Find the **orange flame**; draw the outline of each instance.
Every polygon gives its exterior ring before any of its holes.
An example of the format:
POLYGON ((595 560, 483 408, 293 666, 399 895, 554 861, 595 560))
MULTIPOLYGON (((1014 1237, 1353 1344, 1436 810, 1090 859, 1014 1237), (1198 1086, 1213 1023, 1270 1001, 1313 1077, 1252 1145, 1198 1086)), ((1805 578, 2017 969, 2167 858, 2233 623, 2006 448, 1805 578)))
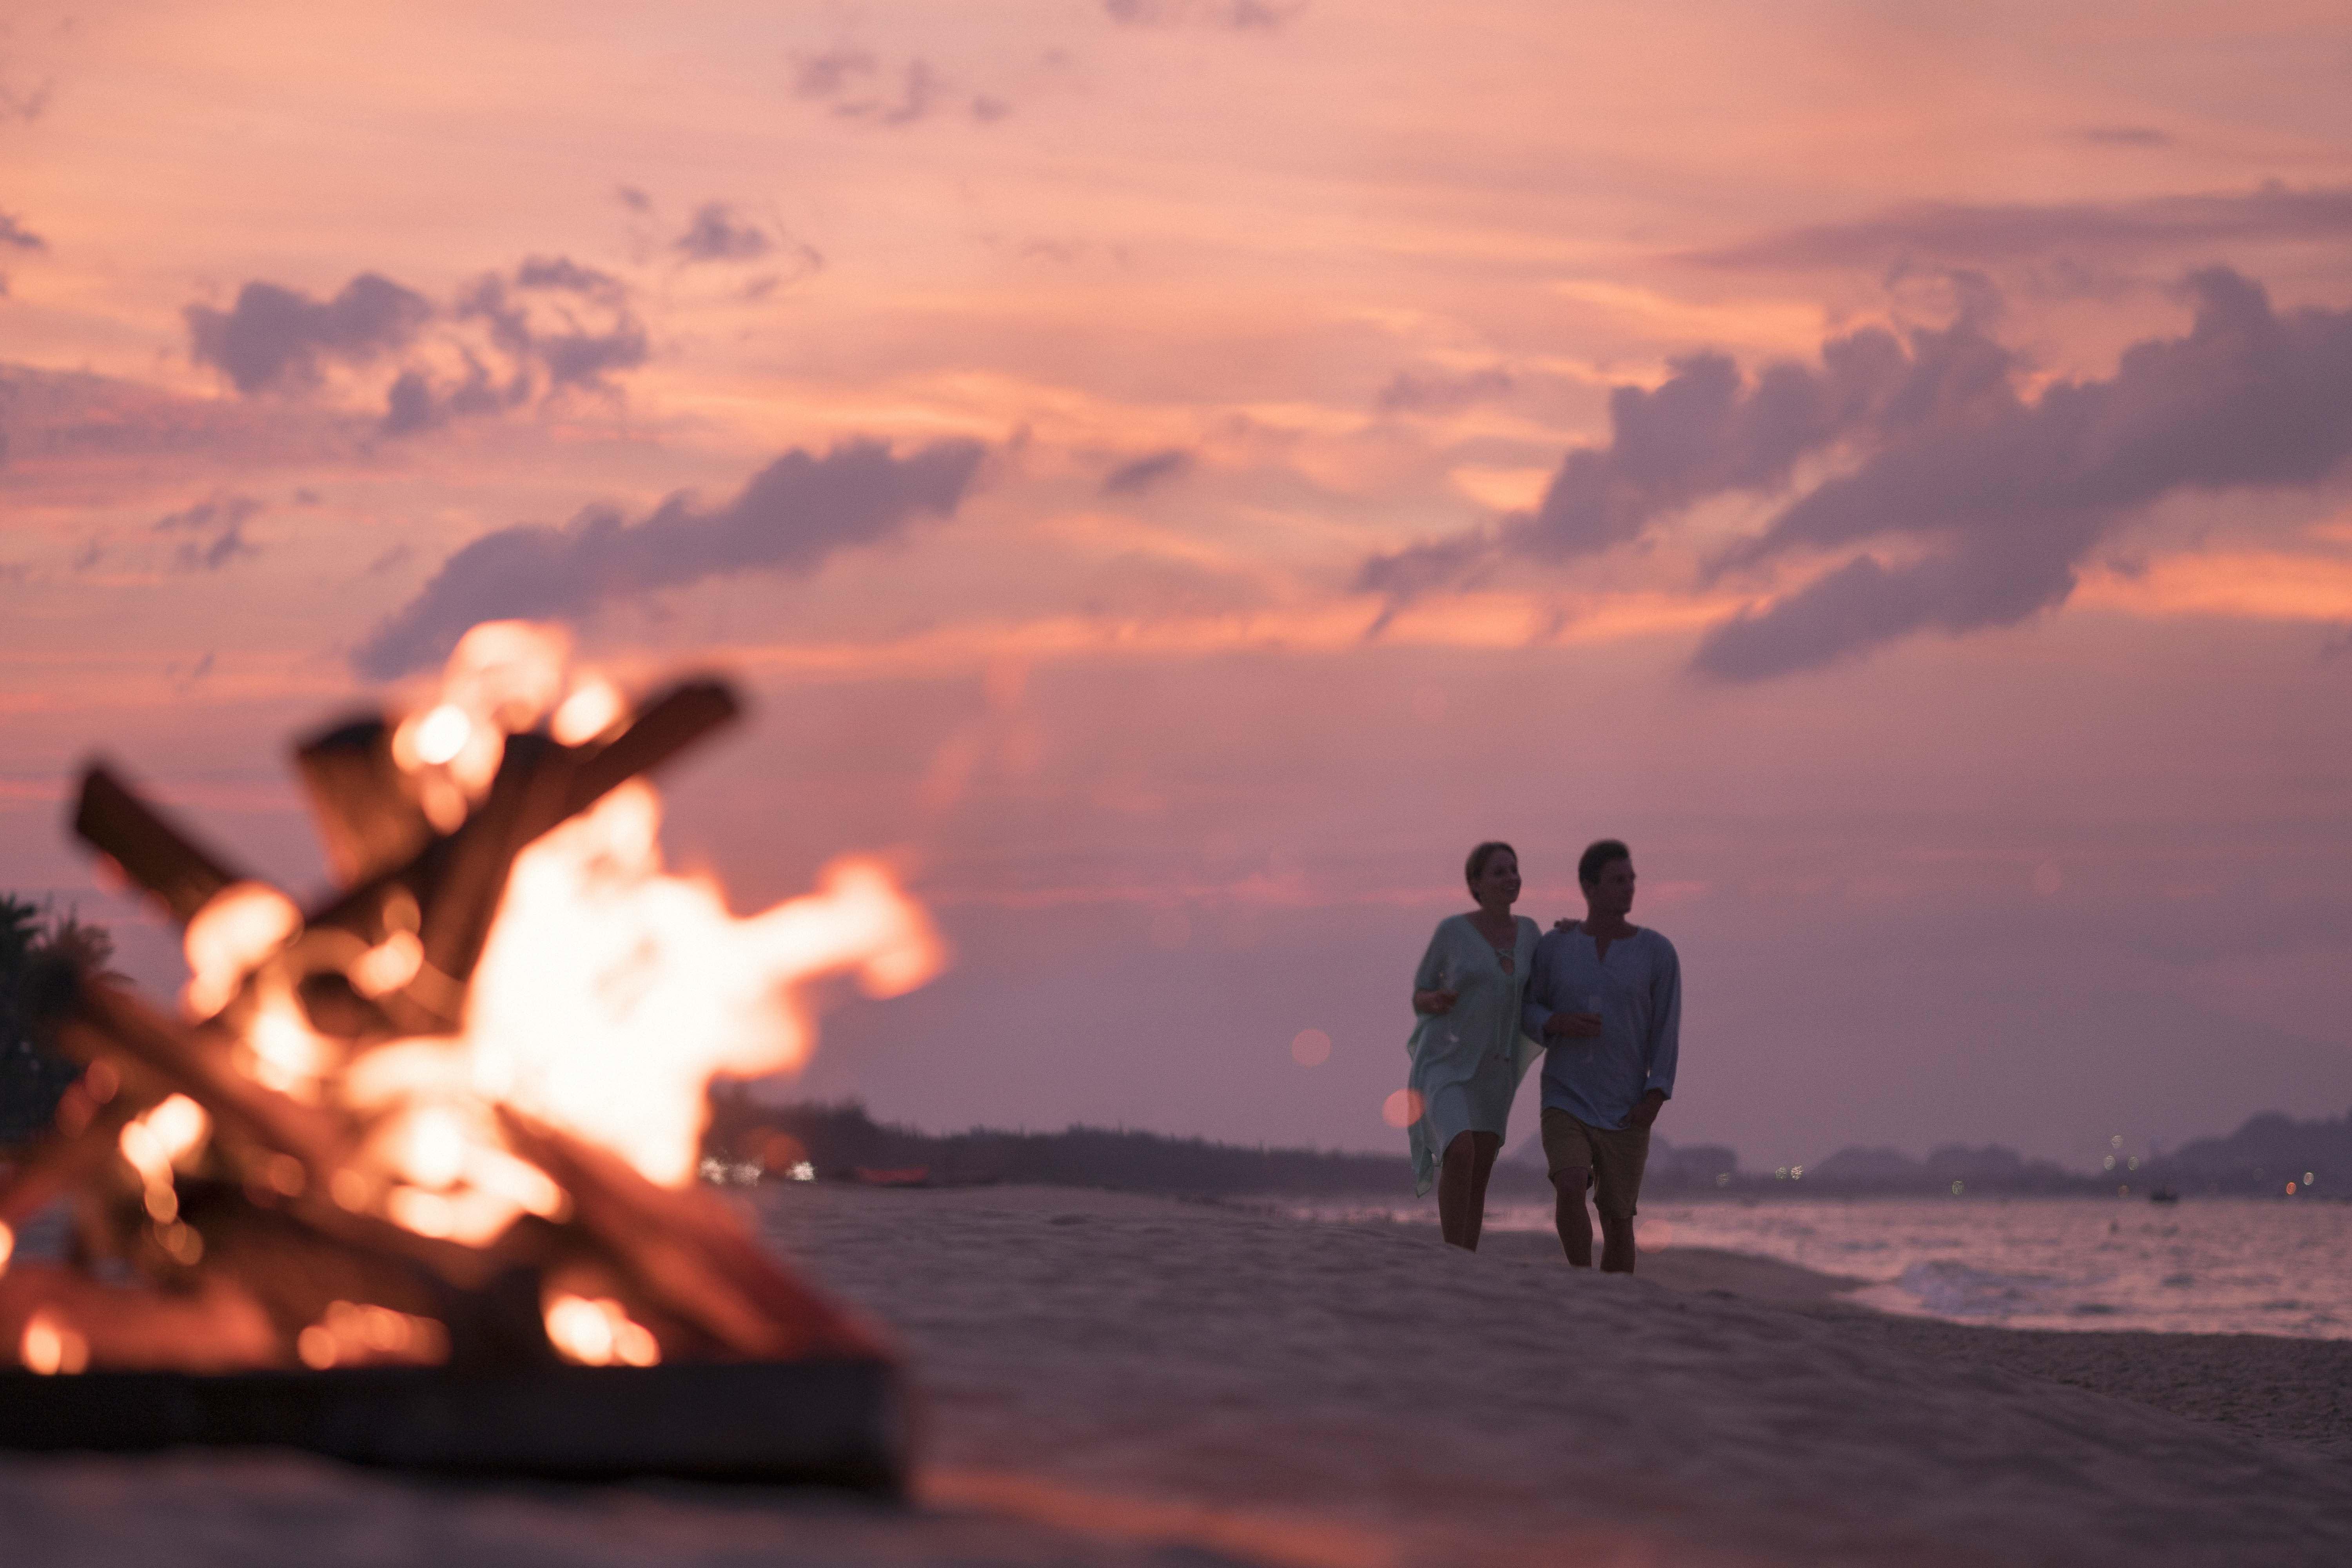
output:
MULTIPOLYGON (((368 1048, 338 1072, 333 1044, 313 1030, 291 984, 264 963, 301 931, 300 915, 282 894, 249 882, 224 889, 188 925, 185 946, 192 973, 183 1002, 192 1016, 208 1016, 255 977, 237 1065, 265 1085, 314 1103, 331 1102, 369 1118, 373 1131, 355 1160, 333 1177, 330 1194, 346 1208, 377 1213, 418 1234, 480 1245, 527 1212, 559 1218, 569 1200, 554 1181, 505 1146, 494 1109, 501 1104, 614 1150, 651 1181, 677 1185, 694 1178, 711 1078, 793 1071, 806 1061, 813 1026, 799 990, 821 974, 852 972, 868 994, 893 995, 922 984, 942 967, 944 949, 929 919, 879 861, 847 858, 825 868, 816 892, 739 919, 712 879, 667 874, 659 847, 660 804, 650 784, 628 782, 518 854, 471 983, 458 1035, 403 1039, 368 1048)), ((568 669, 569 642, 560 631, 518 623, 485 623, 458 643, 437 695, 394 727, 391 751, 436 827, 454 829, 495 778, 508 735, 544 723, 566 744, 607 733, 628 710, 616 689, 598 674, 568 669)), ((348 955, 341 967, 361 994, 382 995, 413 980, 424 958, 418 937, 399 923, 380 944, 348 955)), ((157 1197, 150 1209, 169 1208, 169 1171, 126 1128, 124 1150, 157 1197)))
POLYGON ((730 915, 711 882, 663 875, 657 844, 658 805, 651 789, 639 785, 618 789, 596 808, 551 833, 519 858, 469 994, 465 1039, 473 1051, 477 1086, 491 1097, 618 1151, 651 1180, 675 1185, 693 1174, 709 1078, 720 1072, 749 1076, 799 1068, 809 1051, 809 1023, 790 988, 824 973, 853 969, 871 994, 892 995, 926 981, 940 966, 940 946, 926 920, 877 862, 847 859, 826 868, 820 891, 742 921, 730 915))

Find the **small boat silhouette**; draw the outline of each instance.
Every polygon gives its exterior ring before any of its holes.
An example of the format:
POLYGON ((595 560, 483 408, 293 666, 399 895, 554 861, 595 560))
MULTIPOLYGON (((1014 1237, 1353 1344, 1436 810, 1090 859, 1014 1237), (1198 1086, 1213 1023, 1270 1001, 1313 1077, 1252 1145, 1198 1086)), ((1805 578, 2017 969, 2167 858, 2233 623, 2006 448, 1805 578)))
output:
POLYGON ((2179 1194, 2168 1184, 2156 1186, 2149 1194, 2149 1202, 2156 1204, 2177 1204, 2179 1200, 2179 1194))

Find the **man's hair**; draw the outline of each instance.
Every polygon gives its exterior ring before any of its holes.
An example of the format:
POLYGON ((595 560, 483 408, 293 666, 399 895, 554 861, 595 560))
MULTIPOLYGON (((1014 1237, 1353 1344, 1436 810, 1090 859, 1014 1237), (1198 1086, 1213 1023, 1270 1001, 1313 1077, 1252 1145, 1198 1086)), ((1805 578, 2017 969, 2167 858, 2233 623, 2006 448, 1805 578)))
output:
POLYGON ((1577 865, 1580 885, 1589 887, 1595 885, 1607 866, 1617 859, 1631 860, 1631 850, 1623 842, 1610 837, 1592 842, 1584 849, 1577 865))
POLYGON ((1501 841, 1486 841, 1479 844, 1471 851, 1465 863, 1465 881, 1474 889, 1488 860, 1497 852, 1509 852, 1516 858, 1516 851, 1508 843, 1501 841))

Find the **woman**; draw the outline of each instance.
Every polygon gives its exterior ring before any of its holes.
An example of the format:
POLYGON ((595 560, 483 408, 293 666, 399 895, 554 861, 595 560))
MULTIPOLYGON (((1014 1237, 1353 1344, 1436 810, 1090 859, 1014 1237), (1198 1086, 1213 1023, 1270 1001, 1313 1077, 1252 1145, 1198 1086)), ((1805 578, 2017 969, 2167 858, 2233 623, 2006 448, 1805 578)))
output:
POLYGON ((1477 910, 1440 921, 1416 974, 1412 1005, 1419 1017, 1408 1045, 1412 1062, 1408 1087, 1419 1113, 1410 1131, 1417 1194, 1436 1186, 1444 1241, 1475 1251, 1480 1237, 1486 1189, 1519 1080, 1540 1049, 1520 1031, 1521 994, 1540 931, 1534 921, 1509 912, 1522 888, 1516 854, 1508 844, 1487 841, 1470 852, 1465 873, 1477 910))

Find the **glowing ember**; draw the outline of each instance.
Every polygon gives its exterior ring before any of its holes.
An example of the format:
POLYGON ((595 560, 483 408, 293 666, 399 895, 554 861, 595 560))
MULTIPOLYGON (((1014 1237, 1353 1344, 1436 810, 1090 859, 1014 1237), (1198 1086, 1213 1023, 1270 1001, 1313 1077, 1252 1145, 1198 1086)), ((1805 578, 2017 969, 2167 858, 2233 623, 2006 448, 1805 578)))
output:
POLYGON ((473 737, 474 725, 462 710, 446 703, 426 712, 417 722, 414 736, 414 751, 419 763, 438 766, 453 762, 465 751, 467 741, 473 737))
POLYGON ((19 1358, 23 1365, 37 1374, 79 1373, 87 1368, 89 1349, 84 1337, 46 1312, 37 1312, 28 1321, 21 1338, 19 1358))
POLYGON ((378 1306, 339 1300, 330 1303, 320 1321, 303 1329, 297 1340, 297 1352, 303 1364, 318 1371, 339 1365, 382 1364, 438 1364, 448 1358, 447 1331, 438 1321, 378 1306))
POLYGON ((659 1348, 652 1333, 628 1317, 621 1303, 608 1297, 591 1300, 569 1294, 552 1296, 545 1309, 545 1323, 550 1341, 567 1359, 581 1364, 650 1366, 660 1361, 659 1348))
POLYGON ((78 826, 183 918, 190 974, 175 1023, 114 986, 85 977, 53 1026, 58 1043, 90 1064, 59 1110, 59 1131, 0 1189, 0 1271, 19 1223, 72 1184, 88 1185, 82 1250, 123 1263, 147 1289, 100 1286, 74 1269, 21 1267, 0 1279, 0 1331, 33 1371, 72 1373, 88 1365, 437 1364, 480 1344, 514 1343, 518 1310, 489 1282, 520 1269, 543 1282, 525 1321, 549 1353, 581 1364, 652 1366, 678 1354, 766 1356, 872 1343, 777 1269, 694 1179, 712 1078, 795 1070, 810 1050, 809 982, 845 972, 878 997, 923 984, 943 960, 931 925, 880 862, 850 858, 825 868, 817 890, 744 919, 709 878, 672 876, 661 863, 659 797, 637 776, 734 713, 723 687, 688 683, 635 710, 609 680, 570 668, 567 640, 551 629, 500 622, 474 628, 453 654, 439 692, 403 718, 346 724, 299 752, 345 892, 308 914, 278 889, 236 877, 98 769, 86 781, 78 826))

